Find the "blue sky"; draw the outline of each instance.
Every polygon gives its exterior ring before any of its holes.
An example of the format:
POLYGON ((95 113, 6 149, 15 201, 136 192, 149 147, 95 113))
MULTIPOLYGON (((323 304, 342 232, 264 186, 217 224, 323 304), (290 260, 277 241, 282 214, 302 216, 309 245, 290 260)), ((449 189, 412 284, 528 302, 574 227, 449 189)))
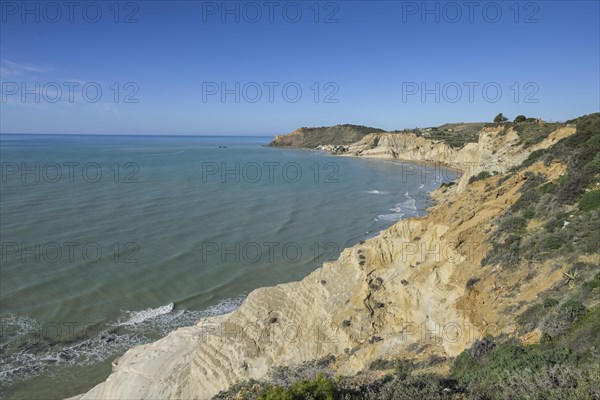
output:
POLYGON ((477 2, 470 9, 466 2, 320 1, 225 2, 173 1, 94 2, 81 2, 72 10, 62 3, 1 1, 0 60, 2 86, 0 129, 2 133, 268 135, 291 132, 298 127, 356 123, 390 130, 465 121, 489 121, 500 111, 513 119, 518 113, 550 120, 564 120, 600 110, 600 1, 477 2))

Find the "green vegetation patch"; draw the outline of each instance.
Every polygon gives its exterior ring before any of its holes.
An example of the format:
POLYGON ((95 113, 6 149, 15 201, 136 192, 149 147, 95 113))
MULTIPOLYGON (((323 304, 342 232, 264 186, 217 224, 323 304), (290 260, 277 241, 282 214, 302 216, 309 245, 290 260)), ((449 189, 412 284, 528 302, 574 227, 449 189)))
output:
MULTIPOLYGON (((579 118, 573 121, 576 125, 576 133, 559 141, 547 149, 532 152, 519 168, 514 169, 510 175, 523 174, 526 181, 520 189, 521 195, 505 215, 501 216, 496 222, 497 227, 491 238, 492 248, 482 261, 482 265, 494 263, 507 267, 513 267, 523 260, 541 261, 558 256, 595 253, 599 252, 600 234, 600 179, 600 112, 579 118), (521 170, 537 161, 541 161, 548 165, 559 161, 567 166, 566 174, 553 182, 546 182, 544 176, 521 170), (542 229, 537 228, 529 233, 526 221, 537 217, 545 221, 542 229), (579 206, 574 211, 571 206, 575 204, 579 206)), ((518 126, 533 126, 542 127, 546 125, 523 123, 518 126)))
POLYGON ((477 174, 478 175, 471 176, 468 182, 470 184, 474 182, 488 178, 492 176, 492 175, 493 174, 488 171, 482 171, 477 174))
POLYGON ((561 123, 544 123, 540 124, 528 122, 524 123, 510 124, 517 133, 520 139, 526 146, 530 146, 538 143, 542 141, 549 136, 549 134, 555 131, 564 125, 561 123))
POLYGON ((578 203, 579 209, 583 211, 591 211, 600 208, 600 191, 590 191, 590 192, 583 194, 578 203))
POLYGON ((307 399, 322 400, 333 400, 337 398, 338 391, 336 383, 332 380, 328 378, 323 374, 318 374, 315 378, 296 382, 289 387, 285 387, 277 385, 270 387, 257 398, 260 400, 303 400, 307 399))
MULTIPOLYGON (((560 305, 552 304, 548 306, 549 311, 542 320, 541 326, 546 336, 540 344, 527 346, 511 340, 495 342, 494 346, 487 345, 489 351, 475 352, 471 350, 481 346, 482 341, 475 342, 473 346, 459 355, 452 366, 451 377, 457 380, 463 391, 468 394, 467 398, 488 399, 492 400, 512 398, 543 399, 591 399, 600 397, 600 336, 596 334, 600 329, 600 306, 587 311, 583 304, 576 300, 569 300, 560 305)), ((537 312, 544 308, 537 304, 537 312)), ((484 340, 493 342, 490 338, 484 340)))

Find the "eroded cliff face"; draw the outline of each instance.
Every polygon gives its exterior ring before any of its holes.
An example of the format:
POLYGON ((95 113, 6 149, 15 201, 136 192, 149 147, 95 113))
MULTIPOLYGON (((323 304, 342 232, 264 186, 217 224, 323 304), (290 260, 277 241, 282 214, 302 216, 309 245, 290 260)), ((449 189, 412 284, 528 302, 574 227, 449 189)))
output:
MULTIPOLYGON (((519 189, 527 178, 521 173, 501 182, 498 175, 463 186, 466 173, 461 180, 459 189, 439 189, 435 195, 442 200, 424 217, 400 221, 376 237, 344 250, 337 261, 326 263, 301 281, 254 290, 235 313, 201 320, 196 325, 177 330, 157 342, 133 348, 115 362, 111 376, 82 397, 86 399, 177 398, 209 398, 239 381, 264 378, 271 367, 296 364, 330 355, 337 356, 334 366, 339 374, 353 374, 369 366, 374 360, 396 358, 422 358, 433 354, 455 356, 475 340, 487 334, 513 333, 516 314, 515 305, 532 299, 561 279, 562 271, 547 264, 529 266, 509 273, 492 265, 482 267, 480 262, 490 248, 486 242, 493 230, 492 221, 507 210, 519 197, 519 189), (415 344, 425 351, 415 352, 415 344)), ((522 149, 511 131, 485 130, 478 142, 456 151, 441 143, 434 143, 422 138, 384 134, 371 135, 353 146, 353 151, 361 156, 395 158, 417 161, 440 162, 459 168, 467 163, 474 163, 472 175, 493 165, 495 171, 505 170, 525 159, 533 149, 522 149)), ((528 169, 547 176, 548 182, 559 178, 565 169, 561 164, 534 164, 528 169)), ((565 128, 554 133, 537 147, 544 146, 575 131, 565 128)))
POLYGON ((464 190, 468 183, 469 179, 483 171, 503 173, 515 165, 520 165, 532 151, 548 147, 565 137, 575 133, 575 126, 565 126, 553 132, 545 139, 534 146, 526 147, 521 141, 516 131, 511 128, 506 129, 501 126, 481 129, 477 143, 469 143, 459 149, 453 148, 441 141, 435 141, 410 133, 374 133, 367 136, 350 146, 347 155, 376 158, 395 159, 410 161, 433 163, 446 165, 460 170, 463 174, 457 186, 459 191, 464 190))

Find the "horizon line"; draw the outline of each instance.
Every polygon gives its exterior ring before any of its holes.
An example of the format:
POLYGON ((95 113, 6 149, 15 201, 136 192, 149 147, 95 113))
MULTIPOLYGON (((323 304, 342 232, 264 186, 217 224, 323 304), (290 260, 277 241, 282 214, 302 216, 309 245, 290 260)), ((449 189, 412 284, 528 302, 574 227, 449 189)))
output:
POLYGON ((0 136, 5 135, 11 135, 34 136, 38 135, 51 136, 133 136, 138 137, 145 136, 168 137, 273 137, 277 134, 267 135, 235 135, 197 134, 154 134, 150 133, 132 134, 106 133, 22 133, 0 132, 0 136))

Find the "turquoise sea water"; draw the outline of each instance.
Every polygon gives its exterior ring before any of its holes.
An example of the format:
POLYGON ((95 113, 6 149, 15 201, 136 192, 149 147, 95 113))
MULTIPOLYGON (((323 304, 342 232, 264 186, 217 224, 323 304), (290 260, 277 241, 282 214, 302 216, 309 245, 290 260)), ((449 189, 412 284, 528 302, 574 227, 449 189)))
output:
POLYGON ((423 215, 430 202, 427 193, 442 183, 457 178, 451 171, 399 162, 338 157, 312 151, 267 148, 270 137, 208 137, 1 135, 0 140, 1 181, 0 200, 1 267, 0 272, 0 395, 4 398, 63 398, 88 390, 109 375, 111 361, 131 346, 152 341, 179 327, 193 324, 199 317, 233 311, 250 291, 256 288, 300 279, 328 259, 335 259, 343 249, 373 235, 402 218, 423 215))

